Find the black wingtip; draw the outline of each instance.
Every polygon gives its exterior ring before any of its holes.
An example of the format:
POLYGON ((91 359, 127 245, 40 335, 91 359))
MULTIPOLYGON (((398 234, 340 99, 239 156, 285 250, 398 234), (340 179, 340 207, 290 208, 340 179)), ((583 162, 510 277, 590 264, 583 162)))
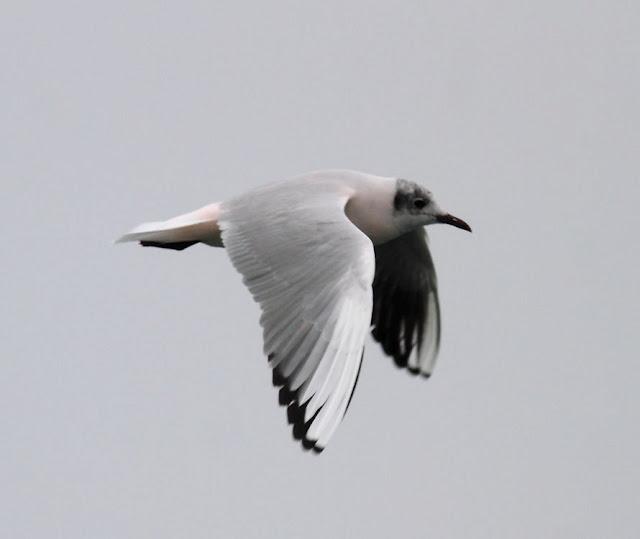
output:
POLYGON ((275 387, 279 387, 278 397, 278 401, 281 406, 286 406, 287 421, 292 427, 292 435, 295 440, 301 443, 301 447, 306 451, 313 451, 316 455, 322 452, 325 448, 317 446, 317 441, 306 437, 312 422, 317 416, 322 408, 318 409, 312 417, 307 421, 304 420, 308 401, 301 405, 298 398, 298 391, 293 391, 286 387, 286 379, 274 369, 272 372, 272 383, 275 387))
POLYGON ((286 387, 281 387, 278 393, 278 401, 281 406, 288 406, 291 402, 293 399, 291 393, 286 387))

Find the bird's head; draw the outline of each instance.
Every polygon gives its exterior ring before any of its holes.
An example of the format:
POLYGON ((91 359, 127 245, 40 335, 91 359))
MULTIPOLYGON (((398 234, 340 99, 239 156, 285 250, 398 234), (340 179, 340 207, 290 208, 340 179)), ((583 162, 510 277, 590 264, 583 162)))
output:
POLYGON ((437 223, 448 224, 471 232, 471 227, 464 221, 442 210, 435 201, 430 191, 414 182, 402 179, 398 179, 396 183, 396 190, 393 203, 394 207, 394 217, 399 226, 407 231, 417 227, 437 223))

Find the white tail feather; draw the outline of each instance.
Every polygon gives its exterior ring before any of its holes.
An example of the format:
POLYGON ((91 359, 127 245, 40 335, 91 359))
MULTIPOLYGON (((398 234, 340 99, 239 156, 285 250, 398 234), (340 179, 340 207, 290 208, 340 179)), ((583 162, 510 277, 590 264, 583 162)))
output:
POLYGON ((144 223, 136 227, 118 239, 116 243, 139 241, 147 241, 165 243, 171 243, 197 241, 213 246, 222 246, 218 222, 218 218, 220 210, 219 203, 214 203, 189 213, 181 215, 165 221, 144 223))

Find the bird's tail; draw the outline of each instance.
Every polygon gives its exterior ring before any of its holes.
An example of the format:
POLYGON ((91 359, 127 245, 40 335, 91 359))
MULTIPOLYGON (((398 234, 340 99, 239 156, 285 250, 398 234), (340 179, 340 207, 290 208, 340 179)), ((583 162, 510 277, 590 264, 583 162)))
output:
POLYGON ((181 250, 200 242, 213 246, 223 247, 218 224, 220 209, 220 203, 214 203, 189 213, 178 216, 165 221, 149 222, 141 224, 119 238, 116 243, 137 241, 142 245, 177 250, 181 250))

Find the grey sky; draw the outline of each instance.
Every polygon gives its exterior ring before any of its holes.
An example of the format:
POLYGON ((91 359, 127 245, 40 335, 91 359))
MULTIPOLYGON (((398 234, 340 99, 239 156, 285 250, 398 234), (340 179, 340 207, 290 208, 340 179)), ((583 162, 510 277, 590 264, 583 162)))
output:
POLYGON ((640 11, 636 2, 176 2, 107 2, 8 2, 0 18, 0 169, 3 240, 0 322, 0 536, 13 538, 270 537, 637 537, 640 533, 640 375, 638 245, 640 83, 638 26, 640 11), (430 230, 443 310, 443 343, 436 373, 427 383, 397 371, 375 346, 368 346, 358 388, 347 417, 321 457, 303 453, 292 440, 262 353, 257 308, 222 250, 198 247, 179 253, 112 245, 111 240, 141 221, 168 217, 263 183, 314 169, 344 167, 414 179, 429 187, 442 205, 474 226, 474 235, 439 226, 430 230))

